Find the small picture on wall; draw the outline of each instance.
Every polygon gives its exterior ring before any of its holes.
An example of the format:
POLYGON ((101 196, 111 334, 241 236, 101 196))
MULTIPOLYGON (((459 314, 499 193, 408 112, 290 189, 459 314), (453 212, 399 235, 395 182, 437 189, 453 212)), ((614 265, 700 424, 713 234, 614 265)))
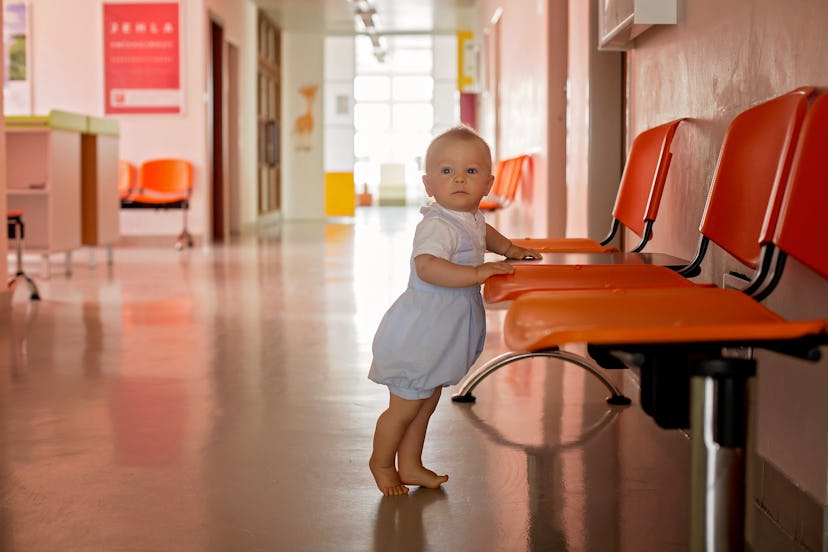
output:
POLYGON ((4 114, 9 115, 30 115, 32 110, 31 62, 30 49, 30 30, 31 8, 28 2, 17 2, 6 0, 4 4, 3 21, 3 38, 5 55, 4 94, 4 114))

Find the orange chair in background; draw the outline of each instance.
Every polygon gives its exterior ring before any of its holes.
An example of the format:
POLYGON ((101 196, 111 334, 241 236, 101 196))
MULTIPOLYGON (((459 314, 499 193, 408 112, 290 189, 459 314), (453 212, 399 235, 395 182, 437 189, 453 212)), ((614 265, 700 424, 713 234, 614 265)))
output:
POLYGON ((187 215, 189 208, 189 201, 193 185, 193 164, 187 160, 174 158, 165 158, 143 161, 138 170, 138 186, 137 191, 129 196, 128 201, 129 207, 142 208, 165 209, 177 208, 182 210, 183 216, 183 229, 176 242, 175 247, 180 250, 185 247, 193 247, 193 239, 187 228, 187 215))
POLYGON ((123 204, 130 201, 130 196, 136 191, 137 181, 137 169, 133 163, 125 160, 119 160, 118 165, 118 184, 119 196, 122 203, 123 204))
POLYGON ((524 177, 524 165, 532 159, 529 155, 520 155, 515 157, 504 159, 498 162, 495 167, 495 179, 491 191, 481 202, 479 206, 480 210, 487 212, 493 212, 504 208, 510 205, 514 200, 520 183, 524 177))

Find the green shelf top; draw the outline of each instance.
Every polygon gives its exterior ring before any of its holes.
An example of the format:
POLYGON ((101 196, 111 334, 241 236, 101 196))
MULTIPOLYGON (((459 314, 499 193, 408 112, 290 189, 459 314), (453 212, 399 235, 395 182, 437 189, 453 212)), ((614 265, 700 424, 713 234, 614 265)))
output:
POLYGON ((11 129, 20 128, 45 128, 69 130, 92 134, 119 135, 119 126, 117 120, 91 116, 58 110, 51 110, 48 115, 14 116, 5 116, 6 127, 11 129))

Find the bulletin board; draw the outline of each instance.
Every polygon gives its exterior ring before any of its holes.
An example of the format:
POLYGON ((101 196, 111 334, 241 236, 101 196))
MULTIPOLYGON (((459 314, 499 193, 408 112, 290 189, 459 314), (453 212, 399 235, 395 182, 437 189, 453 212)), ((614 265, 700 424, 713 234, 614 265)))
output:
POLYGON ((103 49, 105 114, 179 114, 183 112, 183 102, 180 13, 180 2, 104 2, 103 7, 103 49))

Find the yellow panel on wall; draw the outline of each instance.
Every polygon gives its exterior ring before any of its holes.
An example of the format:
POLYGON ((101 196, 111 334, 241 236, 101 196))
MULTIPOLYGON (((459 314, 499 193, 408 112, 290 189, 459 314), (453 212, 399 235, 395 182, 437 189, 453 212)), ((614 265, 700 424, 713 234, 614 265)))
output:
POLYGON ((353 216, 355 213, 355 194, 353 172, 331 172, 325 174, 325 206, 326 216, 353 216))
POLYGON ((473 92, 477 91, 478 56, 477 47, 475 42, 473 33, 470 31, 459 31, 457 34, 458 56, 457 61, 458 76, 457 80, 458 84, 458 90, 461 92, 473 92))

